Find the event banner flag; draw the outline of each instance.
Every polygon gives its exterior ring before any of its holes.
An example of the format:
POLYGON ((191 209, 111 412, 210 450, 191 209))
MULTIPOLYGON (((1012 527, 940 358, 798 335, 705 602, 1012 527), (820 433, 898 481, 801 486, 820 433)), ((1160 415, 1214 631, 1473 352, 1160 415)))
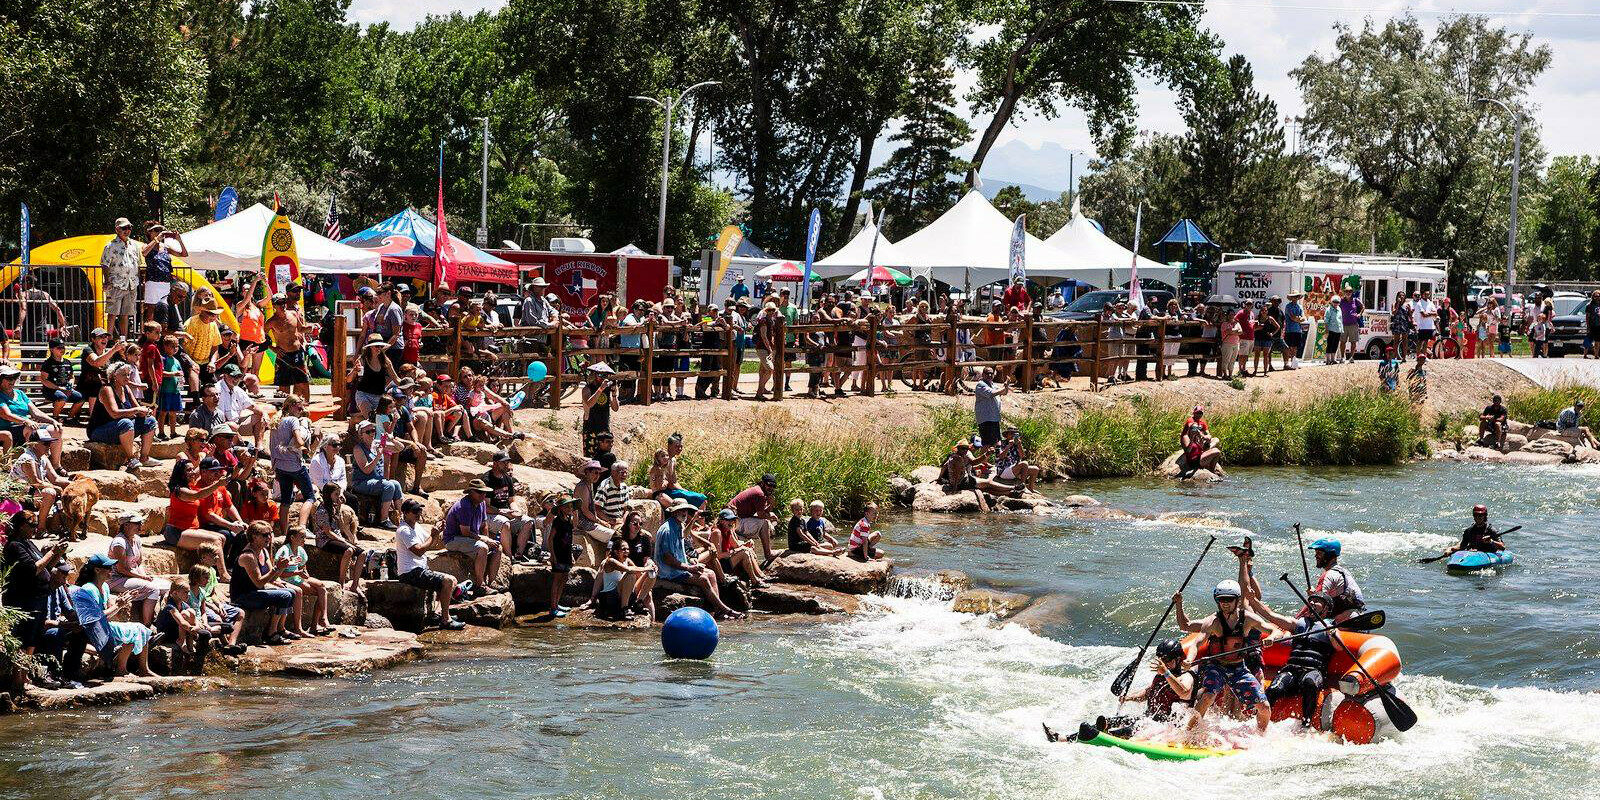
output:
POLYGON ((803 309, 808 308, 813 266, 820 235, 821 219, 820 210, 813 208, 809 218, 806 242, 806 250, 803 279, 800 289, 799 307, 803 309))
POLYGON ((149 219, 158 222, 164 222, 164 205, 160 181, 160 167, 158 162, 152 171, 149 185, 146 192, 147 202, 149 209, 149 219))
POLYGON ((1133 242, 1131 248, 1133 252, 1131 263, 1128 300, 1138 310, 1144 310, 1145 304, 1138 275, 1138 252, 1141 235, 1142 223, 1142 200, 1136 210, 1136 222, 1133 242))
POLYGON ((223 189, 218 197, 214 210, 214 221, 220 221, 229 217, 237 212, 239 203, 237 191, 234 187, 228 186, 223 189))
POLYGON ((728 225, 721 230, 715 244, 715 249, 720 255, 718 269, 710 284, 710 289, 713 293, 720 284, 724 275, 731 264, 732 259, 743 240, 743 234, 739 227, 734 225, 728 225))
POLYGON ((1025 263, 1026 233, 1025 226, 1025 213, 1015 220, 1010 241, 1009 258, 1010 279, 1013 284, 1026 278, 1025 263))
POLYGON ((261 262, 270 292, 274 295, 284 291, 290 282, 300 279, 300 270, 292 225, 289 218, 279 209, 266 229, 262 250, 261 262))
POLYGON ((21 249, 20 260, 24 268, 23 272, 26 273, 26 267, 31 264, 30 245, 30 213, 28 205, 24 202, 20 204, 20 245, 21 249))
MULTIPOLYGON (((874 281, 876 264, 875 260, 877 244, 881 236, 882 227, 886 217, 887 208, 880 210, 875 226, 873 238, 869 252, 868 264, 863 281, 863 290, 868 292, 874 281)), ((870 225, 872 221, 870 214, 871 208, 870 201, 867 205, 868 221, 870 225)))
POLYGON ((442 289, 451 289, 450 282, 455 273, 455 257, 447 226, 444 202, 443 172, 444 162, 444 142, 441 140, 439 148, 438 190, 437 194, 435 236, 434 250, 435 254, 435 284, 442 289))

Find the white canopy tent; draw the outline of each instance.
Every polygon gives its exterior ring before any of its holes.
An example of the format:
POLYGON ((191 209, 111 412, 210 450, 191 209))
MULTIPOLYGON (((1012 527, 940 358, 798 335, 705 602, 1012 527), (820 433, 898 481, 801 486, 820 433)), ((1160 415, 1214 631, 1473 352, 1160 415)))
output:
MULTIPOLYGON (((930 224, 895 244, 899 254, 910 274, 926 274, 934 279, 953 286, 970 285, 974 287, 1007 280, 1010 272, 1010 242, 1013 225, 976 190, 971 190, 955 205, 930 224)), ((1028 233, 1025 245, 1025 267, 1029 278, 1087 278, 1092 265, 1058 249, 1028 233)))
POLYGON ((847 276, 868 266, 885 266, 903 269, 912 265, 900 248, 880 233, 876 223, 869 220, 865 226, 845 245, 837 251, 813 263, 813 274, 825 278, 835 278, 847 276), (874 252, 874 239, 876 239, 876 248, 874 252))
MULTIPOLYGON (((266 230, 274 215, 270 208, 258 203, 225 218, 181 235, 190 255, 184 259, 191 268, 222 271, 252 271, 259 269, 266 230)), ((379 274, 381 256, 375 251, 352 247, 330 239, 291 222, 302 272, 310 274, 379 274)))
MULTIPOLYGON (((1071 218, 1067 224, 1047 239, 1046 243, 1072 256, 1078 261, 1089 266, 1091 270, 1081 275, 1067 276, 1092 285, 1108 288, 1125 285, 1130 280, 1130 270, 1134 256, 1133 252, 1105 235, 1091 220, 1082 214, 1076 198, 1074 198, 1071 218)), ((1162 281, 1175 288, 1179 285, 1179 269, 1141 256, 1137 258, 1140 281, 1152 279, 1162 281)))

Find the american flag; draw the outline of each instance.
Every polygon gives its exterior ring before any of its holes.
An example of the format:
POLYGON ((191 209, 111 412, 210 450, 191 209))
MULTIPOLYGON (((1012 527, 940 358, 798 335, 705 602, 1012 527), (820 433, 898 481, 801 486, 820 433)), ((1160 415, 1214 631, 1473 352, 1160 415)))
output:
POLYGON ((336 241, 341 238, 341 227, 337 210, 335 197, 330 194, 330 201, 325 226, 325 237, 336 241))

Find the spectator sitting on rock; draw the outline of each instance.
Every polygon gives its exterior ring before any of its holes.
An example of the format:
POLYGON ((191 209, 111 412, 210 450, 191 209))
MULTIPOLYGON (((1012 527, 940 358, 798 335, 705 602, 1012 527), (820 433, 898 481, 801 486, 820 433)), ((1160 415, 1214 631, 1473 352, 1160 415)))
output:
POLYGON ((107 555, 116 562, 108 581, 112 593, 123 596, 126 602, 134 604, 134 616, 140 623, 148 626, 154 622, 157 606, 172 587, 171 582, 150 573, 143 568, 142 549, 138 536, 142 533, 143 515, 136 513, 126 513, 119 519, 118 528, 109 545, 107 555))
POLYGON ((273 529, 265 523, 257 522, 248 526, 246 544, 235 561, 229 588, 230 601, 245 610, 271 610, 264 642, 273 647, 301 637, 285 632, 285 625, 292 608, 296 605, 297 595, 282 584, 284 563, 273 560, 273 529))
POLYGON ((122 447, 127 463, 125 470, 137 475, 140 466, 156 466, 157 462, 150 455, 155 431, 157 426, 151 409, 137 400, 133 393, 132 382, 135 371, 134 365, 123 362, 113 365, 109 373, 110 382, 100 389, 98 400, 91 408, 88 428, 90 441, 122 447))
POLYGON ((875 503, 868 503, 864 510, 863 516, 853 527, 850 538, 850 557, 860 562, 881 560, 886 556, 877 546, 881 536, 871 528, 879 509, 875 503))
POLYGON ((499 540, 502 552, 512 554, 515 561, 521 563, 529 560, 528 552, 533 528, 532 518, 516 510, 512 501, 517 493, 518 482, 513 473, 510 453, 501 449, 493 455, 490 469, 481 476, 481 480, 491 488, 487 503, 491 515, 488 521, 489 533, 499 540))
POLYGON ((1600 448, 1600 444, 1596 440, 1590 429, 1582 424, 1585 402, 1579 397, 1573 405, 1560 412, 1556 421, 1556 432, 1566 438, 1572 438, 1580 445, 1592 448, 1600 448))
POLYGON ((396 529, 396 579, 401 583, 426 592, 433 592, 439 607, 438 625, 445 630, 461 630, 466 624, 452 617, 450 609, 456 585, 454 576, 428 569, 427 553, 444 547, 439 528, 434 528, 426 538, 418 529, 423 508, 419 501, 408 498, 401 503, 402 522, 396 529))
POLYGON ((434 380, 434 387, 431 418, 435 427, 434 440, 442 444, 454 443, 465 436, 461 430, 466 411, 453 399, 454 380, 447 373, 439 373, 434 380))
MULTIPOLYGON (((209 473, 185 465, 185 460, 181 458, 168 482, 169 502, 165 525, 162 530, 162 539, 167 546, 185 550, 198 550, 207 545, 213 546, 220 552, 229 552, 230 537, 222 533, 201 529, 201 504, 222 487, 227 479, 219 464, 209 473)), ((231 570, 219 568, 219 577, 225 581, 231 580, 231 570)))
POLYGON ((201 389, 199 405, 189 412, 186 423, 193 429, 210 430, 224 421, 220 408, 220 387, 214 384, 208 384, 201 389))
POLYGON ((82 689, 82 660, 88 643, 82 628, 77 622, 68 585, 73 568, 70 562, 61 560, 48 569, 49 582, 39 610, 34 612, 38 625, 32 645, 24 641, 24 651, 48 657, 61 666, 56 675, 60 680, 60 688, 82 689))
POLYGON ((789 553, 808 553, 825 556, 838 557, 845 555, 846 551, 831 533, 832 526, 825 516, 825 504, 820 500, 812 500, 807 510, 801 498, 795 498, 791 503, 791 509, 797 517, 803 510, 808 512, 807 518, 801 521, 799 527, 795 528, 795 520, 791 520, 791 528, 789 532, 789 553))
POLYGON ((216 488, 200 500, 198 515, 199 526, 203 529, 219 534, 230 542, 243 535, 247 526, 226 487, 228 476, 227 468, 215 457, 207 457, 201 461, 199 483, 203 485, 217 483, 216 488))
MULTIPOLYGON (((365 420, 356 426, 354 447, 352 455, 352 479, 350 487, 352 493, 373 498, 379 502, 378 526, 391 531, 395 529, 398 512, 398 503, 403 494, 401 485, 398 481, 386 478, 384 470, 384 455, 376 442, 377 428, 373 420, 365 420)), ((447 532, 446 541, 451 541, 447 532)), ((309 473, 305 481, 309 484, 309 473)))
POLYGON ((327 435, 322 438, 316 454, 311 460, 308 468, 314 490, 320 494, 326 485, 331 483, 339 485, 343 489, 348 490, 347 463, 341 453, 345 441, 340 437, 335 435, 327 435))
POLYGON ((61 423, 43 412, 28 399, 26 394, 17 389, 17 381, 21 374, 19 370, 9 364, 0 366, 0 444, 7 450, 21 445, 37 430, 48 426, 56 436, 49 448, 50 460, 58 470, 62 469, 61 459, 62 445, 60 439, 61 423))
POLYGON ((360 546, 358 536, 359 522, 354 511, 343 503, 344 493, 338 483, 330 482, 323 486, 318 504, 310 519, 311 527, 316 535, 316 547, 338 559, 336 582, 341 583, 358 596, 365 596, 360 581, 370 554, 360 546))
POLYGON ((471 560, 474 585, 472 591, 475 598, 490 594, 489 577, 498 575, 502 554, 498 541, 485 533, 486 511, 486 499, 492 489, 481 479, 473 479, 466 489, 464 496, 454 503, 447 512, 443 521, 443 538, 445 549, 467 555, 471 560))
POLYGON ((608 472, 617 459, 614 449, 614 435, 608 431, 604 431, 595 434, 593 438, 595 452, 592 458, 600 463, 608 472))
POLYGON ((584 536, 584 543, 591 558, 591 564, 597 567, 605 556, 605 549, 614 531, 602 521, 600 508, 596 500, 596 487, 605 471, 597 461, 591 460, 582 467, 579 474, 580 479, 572 494, 578 500, 576 530, 584 536))
POLYGON ((600 566, 600 574, 595 582, 591 601, 594 605, 596 616, 611 619, 630 620, 636 618, 636 607, 640 604, 641 596, 649 594, 651 581, 650 570, 633 564, 629 557, 629 547, 626 540, 617 535, 609 543, 607 556, 600 566))
POLYGON ((737 514, 731 509, 724 509, 719 512, 717 521, 712 531, 712 540, 723 574, 740 574, 747 578, 756 588, 765 587, 768 583, 766 577, 756 562, 753 550, 748 542, 741 542, 734 533, 734 527, 738 519, 737 514))
POLYGON ((198 599, 197 618, 202 618, 214 641, 221 640, 218 650, 226 655, 241 655, 246 648, 238 643, 242 631, 243 609, 217 599, 215 591, 218 583, 214 565, 220 562, 220 554, 213 549, 208 554, 202 551, 201 562, 192 567, 188 574, 192 598, 198 599))
POLYGON ((609 473, 596 485, 595 498, 601 520, 607 527, 619 532, 631 495, 631 489, 626 482, 631 468, 627 461, 617 460, 609 467, 609 473))
POLYGON ((759 539, 762 546, 763 563, 769 562, 775 557, 771 544, 771 539, 776 520, 774 495, 777 489, 777 476, 771 472, 762 476, 759 482, 736 495, 727 506, 738 515, 737 533, 747 539, 759 539))
POLYGON ((283 580, 300 594, 301 602, 297 603, 286 625, 291 632, 303 637, 322 636, 335 632, 328 619, 327 600, 331 585, 311 577, 306 570, 309 558, 305 548, 306 528, 295 526, 290 529, 285 542, 276 551, 276 560, 283 564, 283 580), (309 628, 305 625, 306 605, 312 605, 316 610, 309 628))
POLYGON ((939 476, 936 481, 944 490, 946 494, 969 490, 974 492, 980 512, 990 510, 986 496, 977 488, 977 480, 973 472, 974 463, 971 453, 971 443, 964 439, 957 441, 941 465, 939 476))
MULTIPOLYGON (((49 452, 56 438, 55 431, 41 426, 29 437, 25 449, 19 454, 10 471, 12 477, 22 482, 32 493, 38 508, 38 514, 44 528, 49 530, 52 512, 61 493, 71 482, 70 477, 59 471, 49 458, 49 452)), ((67 536, 76 536, 77 531, 67 531, 67 536)))
POLYGON ((179 577, 172 582, 171 592, 167 596, 156 619, 155 629, 172 644, 172 661, 170 673, 180 674, 179 662, 186 658, 193 664, 202 664, 211 646, 210 632, 204 627, 200 618, 189 604, 194 591, 187 577, 179 577))
POLYGON ((1037 479, 1041 472, 1040 468, 1026 461, 1026 451, 1018 429, 1012 426, 1004 431, 1001 442, 996 451, 994 464, 1000 480, 1017 485, 1030 492, 1034 491, 1037 479))
POLYGON ((710 568, 690 560, 686 545, 686 528, 696 508, 688 502, 680 501, 668 509, 669 515, 656 533, 656 559, 660 578, 697 588, 711 606, 714 614, 720 618, 743 618, 742 614, 730 608, 722 601, 714 572, 710 568))
POLYGON ((115 602, 107 584, 116 562, 106 554, 92 554, 80 570, 77 585, 71 592, 71 598, 78 621, 105 668, 112 675, 125 675, 131 670, 133 674, 145 677, 156 676, 148 667, 148 648, 152 635, 150 628, 136 622, 114 622, 110 620, 123 610, 120 602, 115 602))
POLYGON ((658 568, 653 557, 655 548, 653 536, 644 530, 642 512, 635 510, 630 510, 625 514, 618 534, 627 543, 629 560, 636 566, 646 568, 646 576, 639 579, 641 587, 640 605, 636 604, 636 610, 642 608, 653 621, 656 613, 652 592, 658 572, 658 568))

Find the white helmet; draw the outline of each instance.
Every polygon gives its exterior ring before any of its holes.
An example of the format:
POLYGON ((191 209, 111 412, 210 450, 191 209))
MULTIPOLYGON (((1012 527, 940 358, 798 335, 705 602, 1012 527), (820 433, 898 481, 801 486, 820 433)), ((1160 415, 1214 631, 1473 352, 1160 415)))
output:
POLYGON ((1219 601, 1225 598, 1238 599, 1242 596, 1242 591, 1238 581, 1231 580, 1224 580, 1217 584, 1212 593, 1214 601, 1219 601))

